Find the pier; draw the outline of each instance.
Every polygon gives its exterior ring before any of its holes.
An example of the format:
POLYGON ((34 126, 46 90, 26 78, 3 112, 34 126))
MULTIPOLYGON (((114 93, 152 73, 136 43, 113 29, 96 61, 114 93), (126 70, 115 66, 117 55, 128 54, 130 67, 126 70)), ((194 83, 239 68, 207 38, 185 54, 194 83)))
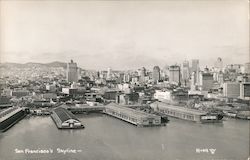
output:
POLYGON ((125 121, 135 125, 138 126, 157 126, 161 125, 161 117, 156 115, 151 114, 136 110, 129 108, 125 106, 120 105, 113 103, 111 103, 105 106, 104 114, 105 113, 109 115, 125 121))
POLYGON ((65 106, 65 108, 75 114, 83 113, 96 112, 100 112, 102 113, 105 108, 103 107, 105 106, 100 105, 94 106, 90 106, 86 104, 80 104, 82 105, 72 106, 65 106))
POLYGON ((71 129, 84 128, 84 127, 81 123, 81 121, 76 118, 76 116, 69 111, 65 108, 64 109, 65 105, 62 105, 58 107, 53 110, 51 116, 54 121, 56 125, 59 129, 71 129))
POLYGON ((168 116, 169 116, 185 120, 197 122, 203 123, 212 122, 221 122, 221 120, 218 116, 218 114, 211 114, 205 111, 198 110, 194 109, 187 108, 179 106, 175 106, 170 104, 167 104, 163 102, 155 102, 150 105, 154 110, 156 112, 162 113, 168 116))
POLYGON ((17 107, 13 107, 6 109, 1 112, 0 113, 0 132, 3 132, 7 130, 19 121, 26 116, 25 110, 23 108, 17 107))

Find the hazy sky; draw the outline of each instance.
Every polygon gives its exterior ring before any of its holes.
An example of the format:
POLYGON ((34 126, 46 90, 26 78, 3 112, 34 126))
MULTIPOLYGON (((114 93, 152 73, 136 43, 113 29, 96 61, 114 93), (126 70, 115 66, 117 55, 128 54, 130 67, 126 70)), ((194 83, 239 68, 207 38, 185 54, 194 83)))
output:
POLYGON ((200 63, 210 65, 214 63, 218 56, 223 58, 224 63, 244 63, 249 61, 249 23, 248 19, 249 5, 247 0, 207 0, 147 1, 68 1, 33 1, 31 0, 13 1, 4 0, 0 2, 0 11, 1 15, 0 20, 1 25, 0 32, 0 44, 1 62, 43 62, 62 61, 67 62, 71 59, 77 62, 80 67, 90 69, 97 69, 110 67, 116 69, 127 68, 152 67, 155 65, 163 66, 166 64, 170 65, 195 58, 200 59, 200 63))

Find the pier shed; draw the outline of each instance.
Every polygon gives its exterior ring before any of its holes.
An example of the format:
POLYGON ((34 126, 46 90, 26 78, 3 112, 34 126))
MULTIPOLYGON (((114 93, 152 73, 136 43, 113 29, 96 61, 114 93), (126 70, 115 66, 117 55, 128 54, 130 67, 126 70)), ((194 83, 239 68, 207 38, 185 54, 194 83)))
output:
POLYGON ((84 126, 82 125, 80 120, 76 118, 76 116, 69 111, 63 107, 65 105, 62 105, 58 107, 53 110, 51 116, 55 123, 59 129, 69 129, 80 128, 84 128, 84 126))

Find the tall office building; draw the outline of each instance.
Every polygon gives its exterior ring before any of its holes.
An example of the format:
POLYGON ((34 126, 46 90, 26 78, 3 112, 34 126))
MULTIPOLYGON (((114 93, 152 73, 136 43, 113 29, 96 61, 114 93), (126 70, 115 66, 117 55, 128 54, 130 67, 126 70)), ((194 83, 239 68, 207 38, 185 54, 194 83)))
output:
POLYGON ((111 79, 112 77, 112 69, 109 67, 107 71, 107 79, 111 79))
POLYGON ((192 74, 192 72, 197 72, 197 74, 200 68, 199 67, 199 60, 197 59, 193 59, 192 61, 192 65, 190 70, 192 74))
POLYGON ((125 73, 124 76, 123 81, 126 83, 130 82, 130 80, 131 78, 129 73, 125 73))
POLYGON ((215 71, 218 72, 223 70, 223 63, 222 58, 218 57, 215 63, 214 64, 215 71))
POLYGON ((190 74, 189 61, 184 61, 182 65, 182 74, 181 78, 182 76, 182 81, 185 87, 186 86, 187 86, 189 78, 190 78, 190 74))
POLYGON ((240 95, 240 83, 236 82, 227 82, 223 84, 223 96, 227 97, 228 98, 238 98, 240 95))
POLYGON ((201 88, 201 90, 206 91, 208 91, 212 89, 213 87, 214 78, 213 80, 213 74, 208 72, 208 68, 207 70, 206 68, 204 72, 199 72, 200 77, 199 80, 199 84, 198 84, 201 88))
POLYGON ((73 60, 71 60, 70 63, 67 63, 67 70, 66 77, 68 82, 78 82, 78 72, 77 63, 73 62, 73 60))
POLYGON ((250 74, 250 62, 246 63, 245 62, 244 69, 246 74, 250 74))
POLYGON ((120 80, 122 84, 124 81, 124 77, 125 73, 119 73, 119 77, 118 77, 120 80))
POLYGON ((81 75, 82 69, 81 68, 77 68, 78 81, 80 78, 81 80, 81 75))
POLYGON ((170 66, 166 65, 163 67, 164 79, 165 80, 167 80, 169 76, 169 67, 170 66))
POLYGON ((182 79, 184 80, 188 80, 190 77, 189 73, 190 75, 189 70, 189 61, 184 61, 182 65, 182 79))
POLYGON ((240 86, 240 98, 242 99, 246 99, 250 100, 250 82, 243 82, 245 83, 241 83, 240 86))
POLYGON ((173 65, 169 67, 169 82, 172 83, 179 85, 180 83, 180 66, 176 65, 173 65))
POLYGON ((144 82, 145 80, 146 73, 146 69, 143 67, 139 69, 138 72, 139 80, 140 82, 144 82))
POLYGON ((159 66, 154 66, 153 70, 153 74, 152 72, 153 76, 152 74, 153 82, 156 83, 160 80, 160 70, 159 66))
POLYGON ((197 85, 199 85, 200 79, 200 71, 199 60, 197 59, 193 59, 192 62, 192 69, 191 67, 192 72, 196 72, 196 81, 197 85))
POLYGON ((196 79, 197 75, 196 77, 196 72, 192 72, 191 75, 190 83, 190 87, 192 91, 196 90, 196 79))
POLYGON ((220 84, 223 84, 224 82, 224 74, 221 70, 218 74, 217 79, 216 81, 220 84))

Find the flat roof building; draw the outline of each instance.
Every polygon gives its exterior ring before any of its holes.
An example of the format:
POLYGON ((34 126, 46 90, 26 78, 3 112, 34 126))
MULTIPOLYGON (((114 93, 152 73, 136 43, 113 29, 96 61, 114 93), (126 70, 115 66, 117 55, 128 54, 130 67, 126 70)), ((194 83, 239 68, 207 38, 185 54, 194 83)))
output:
POLYGON ((178 85, 180 82, 180 76, 181 78, 180 73, 180 66, 176 65, 171 65, 169 68, 169 81, 170 83, 174 83, 178 85))
POLYGON ((192 72, 196 72, 199 71, 199 60, 197 59, 192 59, 192 61, 190 70, 191 74, 192 72))
POLYGON ((182 65, 182 78, 185 79, 189 79, 189 61, 184 61, 182 65))
POLYGON ((206 91, 210 91, 213 87, 213 80, 214 82, 213 78, 213 74, 210 73, 200 72, 200 76, 199 80, 200 82, 199 84, 201 88, 201 90, 206 91))
POLYGON ((244 82, 246 83, 241 83, 240 86, 240 97, 241 99, 245 99, 250 100, 250 82, 244 82))
POLYGON ((152 74, 153 82, 156 83, 160 80, 160 70, 159 66, 154 66, 153 70, 153 74, 152 72, 153 76, 152 74))
POLYGON ((223 96, 229 98, 238 98, 240 95, 240 83, 234 82, 227 82, 223 84, 223 96))

